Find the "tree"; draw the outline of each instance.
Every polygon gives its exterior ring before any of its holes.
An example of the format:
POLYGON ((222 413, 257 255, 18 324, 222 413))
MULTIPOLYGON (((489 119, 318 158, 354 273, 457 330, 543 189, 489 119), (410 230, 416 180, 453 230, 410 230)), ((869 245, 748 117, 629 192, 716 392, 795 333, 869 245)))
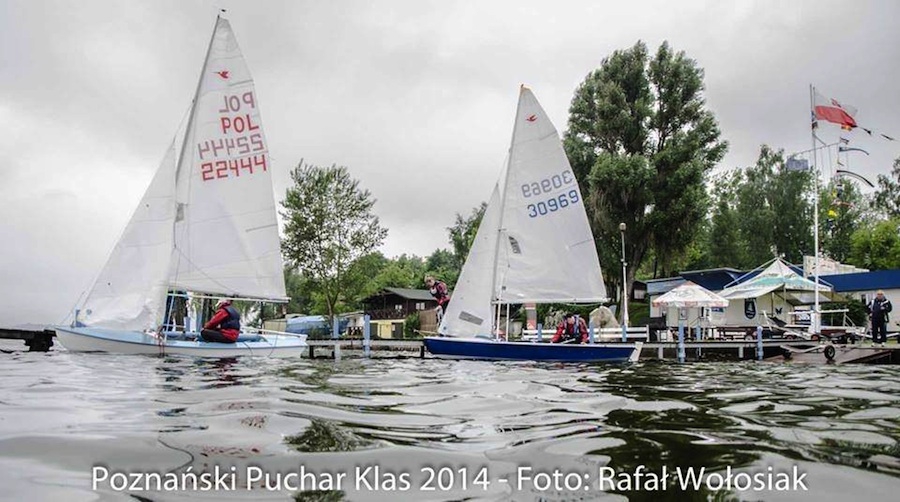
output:
POLYGON ((836 179, 820 191, 819 210, 820 237, 823 252, 831 258, 840 262, 846 262, 849 258, 852 245, 852 235, 866 224, 867 216, 866 207, 867 203, 855 182, 840 179, 836 179))
POLYGON ((351 178, 346 167, 340 166, 322 167, 306 164, 302 160, 291 173, 293 186, 288 189, 282 204, 284 210, 281 214, 285 221, 285 237, 282 242, 282 250, 289 263, 314 285, 315 290, 323 296, 329 318, 334 316, 339 303, 345 299, 348 291, 348 269, 355 260, 372 251, 382 243, 387 233, 372 210, 375 201, 368 190, 360 189, 358 180, 351 178))
POLYGON ((487 202, 482 202, 479 206, 473 208, 468 217, 464 217, 458 213, 456 215, 456 220, 453 226, 447 228, 455 262, 455 269, 460 271, 466 259, 487 206, 487 202))
POLYGON ((885 175, 879 175, 877 179, 878 188, 874 195, 872 203, 873 209, 881 213, 882 217, 893 218, 900 217, 900 158, 896 158, 894 162, 890 177, 885 175))
POLYGON ((458 266, 458 262, 454 253, 445 249, 436 249, 425 261, 425 273, 436 277, 442 280, 452 289, 455 285, 461 270, 461 266, 458 266))
POLYGON ((740 226, 741 216, 738 209, 738 190, 743 179, 742 171, 732 171, 717 179, 714 184, 715 199, 711 217, 711 230, 708 238, 709 246, 709 253, 707 265, 711 267, 744 267, 748 263, 746 241, 742 239, 740 226))
POLYGON ((665 274, 675 261, 684 257, 707 213, 708 198, 704 183, 707 173, 724 155, 728 144, 720 139, 720 132, 714 116, 706 107, 703 95, 703 70, 683 52, 675 52, 664 42, 651 59, 643 42, 639 41, 630 49, 616 51, 604 60, 599 68, 590 73, 575 91, 570 110, 569 124, 564 143, 570 162, 583 190, 587 189, 586 206, 597 243, 601 263, 606 271, 608 284, 620 284, 615 271, 620 269, 619 223, 626 223, 626 259, 629 265, 627 281, 629 285, 651 249, 665 274))
POLYGON ((900 218, 878 222, 873 226, 857 230, 851 237, 850 263, 856 266, 873 270, 888 269, 900 269, 900 218))

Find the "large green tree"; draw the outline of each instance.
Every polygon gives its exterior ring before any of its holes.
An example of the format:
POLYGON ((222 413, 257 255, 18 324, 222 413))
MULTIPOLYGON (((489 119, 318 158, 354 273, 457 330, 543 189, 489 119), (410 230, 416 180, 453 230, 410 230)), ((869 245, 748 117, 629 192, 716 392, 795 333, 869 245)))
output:
POLYGON ((303 275, 323 297, 329 317, 333 317, 340 302, 345 301, 351 282, 347 272, 353 262, 372 251, 382 243, 387 233, 372 210, 375 201, 369 191, 359 187, 359 182, 351 177, 346 167, 334 165, 325 168, 301 162, 291 173, 293 184, 288 190, 282 204, 284 210, 281 214, 285 222, 285 237, 282 241, 282 250, 290 265, 303 275))
POLYGON ((881 221, 873 225, 857 230, 852 236, 851 240, 850 263, 856 266, 873 270, 886 269, 900 269, 900 217, 889 220, 881 221))
POLYGON ((900 217, 900 158, 896 158, 890 176, 886 175, 879 175, 877 179, 878 187, 874 195, 872 203, 873 209, 879 213, 881 217, 894 218, 900 217))
POLYGON ((571 104, 568 128, 564 141, 569 160, 584 192, 600 258, 610 284, 619 284, 620 257, 619 222, 626 223, 626 259, 629 265, 628 285, 652 249, 658 264, 654 271, 665 274, 676 261, 685 255, 707 213, 708 198, 705 186, 706 175, 725 154, 728 144, 720 138, 720 131, 714 116, 707 108, 704 99, 703 71, 693 59, 663 43, 651 58, 644 43, 640 40, 632 48, 617 51, 603 60, 600 67, 589 74, 576 90, 571 104))

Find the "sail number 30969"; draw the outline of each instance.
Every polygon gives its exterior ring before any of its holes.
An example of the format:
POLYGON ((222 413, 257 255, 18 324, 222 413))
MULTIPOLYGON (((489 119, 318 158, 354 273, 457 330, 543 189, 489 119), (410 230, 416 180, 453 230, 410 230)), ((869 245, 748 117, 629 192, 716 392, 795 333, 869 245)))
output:
POLYGON ((528 216, 532 218, 549 214, 579 202, 580 198, 577 188, 568 188, 576 182, 571 170, 566 170, 561 173, 538 181, 527 183, 521 185, 522 194, 525 198, 542 197, 549 193, 562 189, 567 191, 527 205, 528 216))

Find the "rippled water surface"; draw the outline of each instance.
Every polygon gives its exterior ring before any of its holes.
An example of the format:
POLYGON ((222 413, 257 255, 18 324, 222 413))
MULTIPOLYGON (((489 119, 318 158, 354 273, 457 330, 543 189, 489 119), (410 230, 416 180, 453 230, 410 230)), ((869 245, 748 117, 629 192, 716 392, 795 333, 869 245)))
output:
POLYGON ((429 359, 261 360, 205 360, 88 354, 22 352, 18 344, 2 342, 0 357, 0 500, 136 500, 228 499, 315 500, 758 500, 898 500, 900 484, 900 368, 887 366, 810 366, 757 363, 720 363, 609 365, 459 362, 429 359), (600 472, 632 473, 641 466, 646 472, 705 467, 708 472, 789 473, 796 467, 809 491, 710 490, 709 485, 683 491, 671 477, 665 487, 603 487, 600 472), (216 468, 233 474, 234 490, 121 492, 105 481, 92 490, 92 473, 214 473, 216 468), (276 483, 275 476, 301 472, 301 466, 316 479, 318 491, 298 493, 276 483), (577 491, 535 485, 534 473, 571 474, 581 479, 577 491), (271 478, 247 483, 251 467, 271 478), (441 477, 428 483, 429 468, 441 477))

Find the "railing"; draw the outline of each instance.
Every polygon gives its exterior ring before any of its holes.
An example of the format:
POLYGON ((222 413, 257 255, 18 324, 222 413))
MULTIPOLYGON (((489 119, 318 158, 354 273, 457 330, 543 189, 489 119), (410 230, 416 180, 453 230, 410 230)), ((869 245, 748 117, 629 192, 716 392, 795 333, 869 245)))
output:
MULTIPOLYGON (((623 341, 623 330, 620 326, 619 328, 593 328, 593 337, 590 336, 591 327, 589 329, 589 338, 593 338, 594 342, 618 342, 623 341)), ((541 341, 550 341, 556 332, 556 328, 545 328, 540 330, 540 337, 538 329, 525 329, 522 333, 521 340, 534 342, 541 341)), ((649 341, 649 327, 644 326, 626 328, 626 341, 649 341)))

